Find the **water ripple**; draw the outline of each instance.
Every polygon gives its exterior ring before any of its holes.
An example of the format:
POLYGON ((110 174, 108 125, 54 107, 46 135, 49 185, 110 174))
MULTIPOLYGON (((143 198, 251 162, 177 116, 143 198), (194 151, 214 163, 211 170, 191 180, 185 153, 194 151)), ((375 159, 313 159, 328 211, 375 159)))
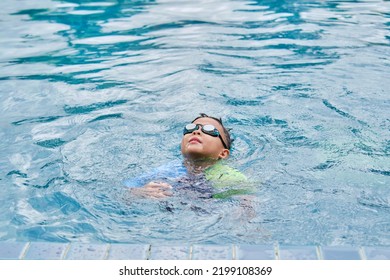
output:
POLYGON ((73 106, 65 105, 64 107, 64 111, 69 114, 86 114, 94 111, 112 107, 124 104, 129 101, 125 100, 117 100, 115 101, 111 101, 96 103, 88 105, 82 106, 73 106))

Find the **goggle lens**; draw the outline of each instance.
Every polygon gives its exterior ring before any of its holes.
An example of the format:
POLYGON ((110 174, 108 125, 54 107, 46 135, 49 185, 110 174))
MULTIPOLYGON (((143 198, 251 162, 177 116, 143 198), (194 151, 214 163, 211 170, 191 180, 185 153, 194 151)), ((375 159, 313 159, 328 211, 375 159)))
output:
POLYGON ((214 126, 209 124, 203 125, 191 123, 192 124, 187 124, 184 129, 183 134, 187 134, 199 129, 199 125, 200 126, 203 133, 216 137, 220 136, 219 135, 219 132, 214 126))

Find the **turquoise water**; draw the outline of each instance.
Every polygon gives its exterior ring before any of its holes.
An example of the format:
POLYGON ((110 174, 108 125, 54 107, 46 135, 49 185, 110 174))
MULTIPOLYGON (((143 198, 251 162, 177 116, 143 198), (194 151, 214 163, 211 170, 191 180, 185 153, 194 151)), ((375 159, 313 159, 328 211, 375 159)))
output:
POLYGON ((389 112, 390 48, 390 1, 248 1, 244 0, 82 1, 20 1, 2 0, 0 4, 0 163, 0 240, 35 241, 64 241, 154 243, 260 243, 339 245, 390 245, 390 116, 389 112), (121 182, 180 157, 179 145, 183 126, 201 112, 223 117, 236 140, 229 164, 239 169, 258 184, 257 193, 251 204, 257 213, 247 216, 237 200, 209 200, 183 194, 164 201, 135 200, 121 182))

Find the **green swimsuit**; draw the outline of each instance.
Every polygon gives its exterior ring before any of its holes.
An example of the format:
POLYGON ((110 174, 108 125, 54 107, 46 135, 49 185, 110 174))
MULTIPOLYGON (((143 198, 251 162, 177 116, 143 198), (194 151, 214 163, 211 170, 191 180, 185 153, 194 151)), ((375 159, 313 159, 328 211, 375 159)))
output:
POLYGON ((227 198, 236 195, 249 194, 253 192, 253 187, 249 182, 246 176, 237 170, 230 167, 222 163, 217 163, 210 167, 205 170, 205 175, 206 179, 212 183, 212 186, 221 191, 214 194, 212 198, 227 198))

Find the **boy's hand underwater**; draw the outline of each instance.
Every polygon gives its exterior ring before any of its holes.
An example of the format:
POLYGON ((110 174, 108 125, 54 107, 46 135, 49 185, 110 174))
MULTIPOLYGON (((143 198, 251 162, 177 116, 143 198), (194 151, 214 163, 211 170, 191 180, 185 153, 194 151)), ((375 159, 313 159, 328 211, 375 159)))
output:
POLYGON ((163 198, 170 196, 172 196, 172 191, 171 193, 172 186, 167 183, 161 182, 151 182, 140 188, 132 189, 132 194, 142 198, 154 198, 158 199, 163 198))

